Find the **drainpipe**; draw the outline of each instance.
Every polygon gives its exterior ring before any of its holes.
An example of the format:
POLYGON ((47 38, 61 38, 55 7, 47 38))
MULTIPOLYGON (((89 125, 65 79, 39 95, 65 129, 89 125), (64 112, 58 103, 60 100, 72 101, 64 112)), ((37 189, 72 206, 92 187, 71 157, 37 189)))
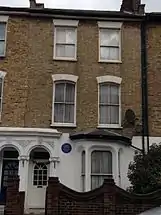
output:
POLYGON ((148 92, 147 75, 147 60, 146 43, 146 22, 144 19, 141 23, 141 74, 142 92, 142 145, 143 153, 145 153, 145 141, 147 145, 147 152, 149 152, 149 131, 148 114, 148 92))

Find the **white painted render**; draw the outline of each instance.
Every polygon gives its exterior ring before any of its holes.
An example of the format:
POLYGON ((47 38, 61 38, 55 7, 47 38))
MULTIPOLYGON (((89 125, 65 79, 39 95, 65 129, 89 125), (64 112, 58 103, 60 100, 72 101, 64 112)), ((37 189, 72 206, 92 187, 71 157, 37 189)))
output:
MULTIPOLYGON (((33 165, 29 157, 32 150, 36 148, 42 148, 49 152, 50 158, 49 157, 48 174, 50 176, 54 176, 59 177, 60 182, 73 189, 77 191, 82 191, 81 176, 81 154, 84 149, 86 154, 85 173, 85 190, 88 191, 90 190, 90 180, 91 162, 90 158, 92 150, 109 150, 112 152, 113 160, 113 176, 116 184, 121 187, 125 189, 130 185, 127 176, 128 167, 129 163, 133 160, 135 149, 133 148, 117 142, 113 142, 97 140, 77 140, 73 141, 69 139, 69 134, 65 133, 61 134, 57 130, 53 129, 9 128, 4 128, 0 127, 0 151, 2 151, 8 147, 14 147, 19 153, 19 161, 20 191, 25 191, 26 195, 25 202, 25 209, 37 207, 41 208, 45 206, 44 198, 45 198, 45 187, 41 188, 34 187, 32 184, 33 170, 33 165), (72 147, 72 151, 66 155, 63 151, 62 153, 61 147, 63 143, 70 143, 72 147), (120 153, 120 159, 118 158, 120 153)), ((142 137, 133 137, 132 144, 136 147, 141 148, 142 144, 142 137)), ((150 144, 155 143, 161 143, 161 137, 150 137, 150 144)), ((0 162, 0 174, 1 176, 2 168, 3 158, 1 155, 0 162)), ((1 182, 1 177, 0 178, 0 184, 1 182)))

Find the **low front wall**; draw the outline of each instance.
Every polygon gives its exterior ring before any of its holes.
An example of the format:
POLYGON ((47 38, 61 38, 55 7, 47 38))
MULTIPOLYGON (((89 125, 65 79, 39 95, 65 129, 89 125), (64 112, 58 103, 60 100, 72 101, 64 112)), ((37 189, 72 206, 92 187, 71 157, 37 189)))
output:
POLYGON ((46 194, 46 202, 45 215, 66 215, 64 214, 77 215, 119 215, 123 214, 126 215, 137 215, 142 212, 155 207, 159 206, 161 203, 161 191, 158 191, 151 194, 145 195, 132 195, 120 188, 116 186, 112 179, 105 180, 104 184, 99 188, 93 191, 82 193, 74 191, 66 187, 59 182, 58 178, 49 178, 49 181, 46 194))
POLYGON ((24 204, 25 196, 25 192, 19 192, 19 177, 13 177, 15 178, 10 178, 8 182, 7 192, 6 199, 6 203, 4 213, 4 215, 24 215, 24 204))

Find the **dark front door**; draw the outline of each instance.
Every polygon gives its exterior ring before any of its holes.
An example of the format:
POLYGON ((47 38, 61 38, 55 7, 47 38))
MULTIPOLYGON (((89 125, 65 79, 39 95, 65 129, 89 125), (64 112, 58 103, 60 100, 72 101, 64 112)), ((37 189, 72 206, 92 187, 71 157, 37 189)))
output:
POLYGON ((19 163, 19 161, 17 160, 3 160, 2 174, 1 185, 1 190, 0 199, 1 203, 3 200, 5 203, 6 197, 6 192, 8 179, 11 175, 13 177, 18 175, 19 163))

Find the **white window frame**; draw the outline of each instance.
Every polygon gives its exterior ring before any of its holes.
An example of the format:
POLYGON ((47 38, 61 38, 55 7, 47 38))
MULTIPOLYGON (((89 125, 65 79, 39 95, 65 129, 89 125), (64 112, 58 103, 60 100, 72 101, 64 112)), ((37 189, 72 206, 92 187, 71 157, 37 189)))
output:
POLYGON ((98 128, 121 128, 121 86, 122 78, 115 76, 105 75, 107 76, 102 76, 95 78, 97 79, 98 87, 98 128), (100 84, 102 84, 103 83, 111 83, 118 84, 119 86, 119 123, 117 124, 100 124, 99 121, 100 114, 99 109, 99 97, 100 91, 99 87, 100 89, 100 84))
POLYGON ((5 57, 6 56, 6 52, 7 40, 7 32, 8 22, 9 16, 0 16, 0 25, 2 23, 6 24, 5 33, 5 42, 4 40, 5 44, 4 49, 4 54, 2 55, 0 55, 0 57, 5 57))
POLYGON ((6 75, 6 72, 5 71, 1 71, 0 69, 0 77, 2 80, 2 86, 0 87, 2 87, 1 91, 1 95, 0 96, 1 96, 0 107, 0 120, 1 122, 2 114, 3 100, 4 84, 4 79, 6 75))
POLYGON ((78 76, 66 74, 54 74, 53 76, 52 74, 53 84, 53 93, 52 110, 52 122, 51 126, 62 127, 76 127, 76 117, 77 101, 77 84, 78 76), (58 81, 62 82, 61 81, 65 82, 64 81, 68 83, 68 82, 72 82, 75 83, 75 96, 74 113, 74 123, 60 123, 54 122, 54 109, 55 93, 55 82, 59 82, 58 81))
MULTIPOLYGON (((82 152, 85 151, 85 169, 84 190, 83 189, 82 185, 81 187, 82 191, 85 192, 91 191, 91 187, 92 183, 91 178, 91 164, 92 164, 91 160, 92 152, 95 151, 108 151, 112 153, 112 174, 113 178, 117 181, 117 175, 118 175, 116 162, 117 160, 117 149, 115 147, 111 146, 111 143, 107 145, 107 143, 100 146, 94 144, 93 146, 91 141, 91 147, 84 146, 86 147, 81 150, 81 162, 82 160, 82 152)), ((82 171, 81 173, 81 181, 82 179, 82 171)), ((81 164, 82 165, 82 161, 81 164)), ((82 168, 82 166, 80 167, 82 168)), ((90 142, 89 143, 90 145, 90 142)))
POLYGON ((54 28, 54 40, 53 55, 53 59, 56 60, 72 61, 77 61, 77 30, 79 21, 77 20, 67 20, 55 19, 53 20, 54 28), (76 38, 75 45, 75 56, 70 58, 68 57, 57 57, 56 54, 56 40, 57 32, 56 34, 57 27, 62 27, 63 29, 63 27, 67 28, 67 27, 71 28, 69 27, 74 27, 75 29, 76 38))
POLYGON ((99 46, 98 48, 99 52, 98 61, 100 62, 115 63, 122 63, 121 58, 121 34, 122 22, 102 22, 98 21, 99 35, 98 46, 99 46), (100 44, 101 46, 100 39, 100 35, 101 29, 106 29, 119 30, 119 59, 117 60, 109 60, 101 59, 100 54, 101 54, 100 49, 100 44))

